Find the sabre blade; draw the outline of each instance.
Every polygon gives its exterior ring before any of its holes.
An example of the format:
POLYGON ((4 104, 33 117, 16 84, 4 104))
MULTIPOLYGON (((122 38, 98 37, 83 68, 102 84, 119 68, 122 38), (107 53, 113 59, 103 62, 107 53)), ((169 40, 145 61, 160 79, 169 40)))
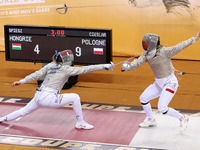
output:
POLYGON ((200 73, 194 73, 182 72, 182 75, 186 74, 195 75, 200 75, 200 73))
POLYGON ((140 44, 139 43, 135 49, 134 49, 133 53, 130 58, 127 59, 118 63, 114 64, 115 66, 125 62, 126 61, 128 61, 132 59, 132 58, 136 58, 138 56, 142 54, 142 53, 135 56, 134 55, 140 44))

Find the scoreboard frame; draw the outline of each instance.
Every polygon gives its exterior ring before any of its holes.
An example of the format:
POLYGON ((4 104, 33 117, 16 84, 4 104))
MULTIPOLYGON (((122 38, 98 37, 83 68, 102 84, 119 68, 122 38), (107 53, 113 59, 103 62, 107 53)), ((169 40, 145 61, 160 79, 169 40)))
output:
POLYGON ((71 49, 74 54, 74 65, 87 65, 109 63, 112 61, 112 29, 107 29, 85 28, 78 28, 55 26, 42 26, 20 25, 12 25, 4 25, 5 45, 5 50, 6 60, 9 61, 31 62, 38 63, 48 63, 52 61, 52 57, 55 53, 55 51, 61 51, 67 49, 71 49), (39 42, 41 44, 35 44, 39 42))

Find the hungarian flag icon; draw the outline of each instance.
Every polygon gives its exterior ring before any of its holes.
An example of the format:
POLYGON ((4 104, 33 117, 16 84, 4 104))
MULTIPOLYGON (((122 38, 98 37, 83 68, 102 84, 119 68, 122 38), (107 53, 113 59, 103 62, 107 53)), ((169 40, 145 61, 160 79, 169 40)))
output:
POLYGON ((12 49, 15 50, 21 50, 22 49, 21 44, 15 43, 12 44, 12 49))

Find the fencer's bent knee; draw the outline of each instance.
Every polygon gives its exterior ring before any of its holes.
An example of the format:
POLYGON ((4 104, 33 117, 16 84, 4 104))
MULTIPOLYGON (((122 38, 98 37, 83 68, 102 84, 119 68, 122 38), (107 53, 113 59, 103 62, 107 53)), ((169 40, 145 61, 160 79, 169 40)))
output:
POLYGON ((80 101, 80 96, 78 94, 74 93, 73 98, 74 96, 74 102, 79 101, 80 101))
POLYGON ((164 115, 167 114, 168 110, 165 112, 163 112, 164 115))
POLYGON ((139 99, 140 99, 141 104, 148 104, 149 100, 143 95, 141 95, 139 99))
POLYGON ((80 96, 78 94, 74 94, 75 98, 76 99, 80 100, 80 96))
POLYGON ((150 102, 143 103, 141 102, 142 105, 146 105, 150 102))
POLYGON ((168 107, 166 106, 158 106, 158 111, 164 114, 166 114, 168 111, 168 107))

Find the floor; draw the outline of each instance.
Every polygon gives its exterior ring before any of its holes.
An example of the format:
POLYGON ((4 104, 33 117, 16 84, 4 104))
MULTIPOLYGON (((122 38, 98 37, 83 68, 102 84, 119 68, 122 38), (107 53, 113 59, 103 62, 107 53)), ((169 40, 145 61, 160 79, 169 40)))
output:
MULTIPOLYGON (((190 119, 188 124, 188 128, 184 131, 180 131, 179 124, 179 120, 163 114, 159 113, 157 109, 153 109, 154 115, 157 121, 157 127, 147 128, 139 128, 139 123, 143 122, 145 118, 145 115, 142 109, 138 107, 134 107, 129 109, 123 109, 129 107, 120 105, 114 105, 96 104, 84 102, 82 103, 84 116, 87 121, 95 126, 95 128, 91 130, 79 130, 74 128, 75 121, 74 113, 71 105, 66 105, 65 107, 57 109, 41 108, 37 110, 29 115, 12 122, 0 123, 0 143, 5 144, 29 146, 48 148, 65 149, 78 149, 111 150, 126 149, 130 150, 134 149, 143 150, 162 150, 166 149, 173 150, 198 150, 199 146, 200 132, 199 128, 200 120, 200 112, 188 110, 179 110, 180 112, 188 115, 190 119), (91 106, 88 108, 85 106, 91 106)), ((0 114, 5 115, 15 110, 22 108, 30 99, 18 99, 18 102, 13 103, 9 98, 2 98, 2 102, 0 104, 0 114)))
MULTIPOLYGON (((42 149, 46 150, 50 148, 53 149, 65 149, 122 150, 155 150, 159 149, 180 150, 198 150, 199 146, 200 132, 199 128, 200 120, 200 107, 199 103, 200 97, 200 84, 199 69, 200 61, 173 60, 173 63, 177 70, 188 72, 184 76, 178 75, 180 85, 178 91, 169 106, 175 108, 180 111, 189 115, 190 119, 186 132, 180 132, 179 127, 179 121, 171 117, 157 113, 157 99, 151 101, 152 106, 155 108, 154 112, 158 126, 154 128, 144 129, 138 127, 138 124, 146 118, 138 99, 140 95, 146 87, 154 81, 152 73, 148 65, 144 64, 139 68, 133 71, 121 73, 119 64, 114 71, 105 71, 92 73, 85 75, 78 76, 78 83, 70 89, 63 89, 60 93, 75 93, 79 94, 81 98, 83 111, 88 120, 97 127, 89 133, 83 133, 78 131, 73 128, 74 121, 71 106, 56 110, 51 110, 55 116, 52 117, 48 110, 43 109, 26 117, 20 119, 15 122, 4 124, 0 124, 0 150, 7 150, 16 149, 25 150, 42 149), (62 120, 63 115, 62 111, 66 111, 69 119, 62 120), (51 132, 47 132, 48 129, 43 128, 47 123, 51 132), (51 131, 58 131, 59 134, 55 134, 51 131), (40 126, 35 128, 35 123, 40 126), (56 113, 59 113, 59 117, 56 117, 56 113), (41 134, 44 136, 35 136, 41 134), (188 73, 195 73, 196 75, 188 73), (74 136, 66 134, 69 133, 74 136), (76 136, 80 134, 81 136, 76 136)), ((11 83, 22 78, 31 73, 41 68, 42 64, 36 64, 20 62, 6 62, 4 53, 0 52, 1 73, 0 76, 0 116, 8 113, 13 110, 23 107, 33 96, 37 87, 37 81, 26 84, 16 87, 11 87, 11 83)), ((113 62, 118 63, 127 58, 114 57, 113 62)))
POLYGON ((200 116, 192 116, 192 114, 191 114, 187 129, 183 132, 182 133, 179 129, 179 120, 176 119, 169 116, 165 116, 161 114, 156 114, 155 116, 157 120, 158 124, 158 126, 154 128, 148 129, 139 129, 139 130, 136 135, 132 140, 130 144, 131 146, 142 147, 173 150, 198 150, 199 148, 200 132, 199 128, 200 120, 200 116))

